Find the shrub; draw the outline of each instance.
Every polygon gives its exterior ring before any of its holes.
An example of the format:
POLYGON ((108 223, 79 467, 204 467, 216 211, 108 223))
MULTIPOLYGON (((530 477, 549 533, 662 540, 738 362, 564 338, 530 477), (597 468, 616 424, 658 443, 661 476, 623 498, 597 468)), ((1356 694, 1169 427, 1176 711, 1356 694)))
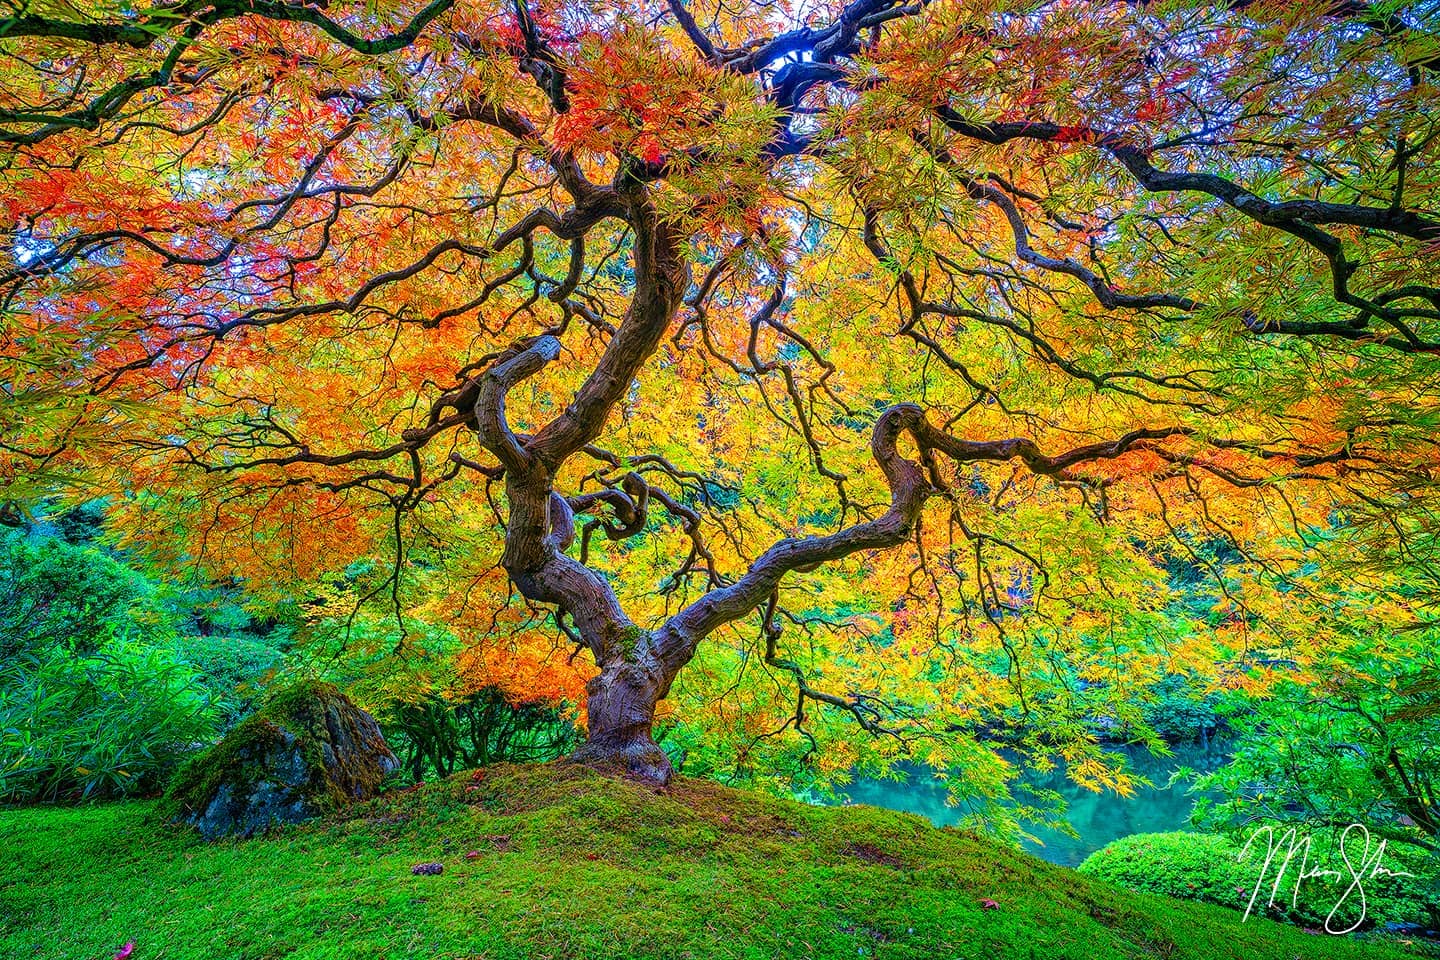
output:
POLYGON ((434 696, 416 703, 401 703, 391 706, 383 729, 404 768, 417 782, 429 776, 447 776, 457 770, 498 762, 543 762, 565 755, 575 747, 578 734, 572 721, 558 708, 541 704, 511 704, 500 691, 487 687, 456 703, 434 696))
POLYGON ((283 652, 265 640, 242 636, 197 636, 181 638, 175 645, 176 655, 194 670, 201 684, 210 691, 227 723, 236 722, 250 713, 262 693, 263 681, 276 671, 284 657, 283 652))
POLYGON ((164 647, 151 647, 119 638, 88 654, 62 644, 42 652, 21 654, 0 664, 0 802, 26 802, 140 795, 156 791, 185 754, 210 741, 216 730, 216 710, 192 669, 164 647))
POLYGON ((33 539, 11 533, 0 540, 0 657, 8 661, 25 653, 43 652, 59 644, 71 644, 81 655, 95 651, 109 636, 132 634, 160 619, 160 613, 150 605, 152 589, 142 576, 93 547, 77 547, 55 539, 33 539))
POLYGON ((1170 674, 1156 684, 1150 692, 1153 698, 1143 702, 1142 713, 1144 722, 1163 738, 1172 742, 1196 739, 1204 732, 1215 729, 1218 724, 1216 706, 1219 698, 1214 693, 1205 693, 1196 679, 1182 675, 1170 674))
POLYGON ((250 624, 232 588, 183 588, 146 575, 97 547, 73 545, 53 536, 0 535, 0 803, 139 795, 157 790, 183 755, 213 739, 219 722, 233 724, 249 711, 256 681, 277 666, 282 654, 265 638, 187 635, 217 625, 243 630, 250 624))
MULTIPOLYGON (((1093 854, 1078 867, 1080 872, 1136 891, 1207 902, 1244 910, 1253 894, 1263 866, 1267 846, 1261 836, 1242 859, 1244 840, 1226 835, 1176 832, 1133 835, 1114 841, 1093 854)), ((1282 840, 1283 829, 1276 827, 1277 853, 1255 902, 1255 913, 1312 927, 1321 927, 1351 881, 1330 834, 1311 833, 1310 865, 1340 871, 1346 879, 1338 883, 1328 877, 1314 877, 1300 881, 1298 898, 1291 905, 1302 854, 1297 853, 1274 896, 1277 907, 1266 909, 1272 884, 1288 847, 1282 840)), ((1431 859, 1392 845, 1387 848, 1383 862, 1387 869, 1414 873, 1413 877, 1381 875, 1364 879, 1365 927, 1394 923, 1429 925, 1440 908, 1440 867, 1431 859)), ((1345 929, 1360 919, 1360 899, 1352 893, 1331 923, 1334 928, 1345 929)), ((1359 864, 1358 842, 1352 837, 1349 849, 1351 862, 1359 864)))

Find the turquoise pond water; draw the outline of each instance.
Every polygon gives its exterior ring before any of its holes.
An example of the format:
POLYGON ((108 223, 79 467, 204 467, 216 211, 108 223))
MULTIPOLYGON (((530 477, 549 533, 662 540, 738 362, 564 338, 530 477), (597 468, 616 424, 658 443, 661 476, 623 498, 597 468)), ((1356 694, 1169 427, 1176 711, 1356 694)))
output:
MULTIPOLYGON (((1032 773, 1026 778, 1031 784, 1059 792, 1069 805, 1066 818, 1079 836, 1072 837, 1055 830, 1033 829, 1039 842, 1025 842, 1025 849, 1053 863, 1073 867, 1103 845, 1126 835, 1187 829, 1187 820, 1197 796, 1187 781, 1166 787, 1171 774, 1180 767, 1207 772, 1216 769, 1225 759, 1224 747, 1212 741, 1209 745, 1176 744, 1171 757, 1156 757, 1140 746, 1117 745, 1107 749, 1127 755, 1132 770, 1156 785, 1141 788, 1129 798, 1110 793, 1094 793, 1069 782, 1061 769, 1047 774, 1032 773)), ((905 782, 858 780, 845 791, 851 801, 921 814, 938 825, 950 825, 959 821, 961 812, 945 804, 946 790, 944 784, 918 770, 905 782)))

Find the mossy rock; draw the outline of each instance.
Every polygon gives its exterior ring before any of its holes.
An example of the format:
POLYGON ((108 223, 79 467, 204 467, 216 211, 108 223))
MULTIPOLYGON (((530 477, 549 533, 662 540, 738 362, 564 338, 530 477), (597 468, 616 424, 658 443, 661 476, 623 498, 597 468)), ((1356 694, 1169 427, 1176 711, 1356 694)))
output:
POLYGON ((207 840, 227 836, 250 837, 274 825, 311 819, 344 804, 374 797, 386 776, 399 768, 399 761, 384 740, 376 721, 330 684, 307 682, 288 688, 270 700, 260 711, 238 725, 213 748, 186 763, 177 773, 161 806, 162 814, 172 821, 193 825, 207 840))

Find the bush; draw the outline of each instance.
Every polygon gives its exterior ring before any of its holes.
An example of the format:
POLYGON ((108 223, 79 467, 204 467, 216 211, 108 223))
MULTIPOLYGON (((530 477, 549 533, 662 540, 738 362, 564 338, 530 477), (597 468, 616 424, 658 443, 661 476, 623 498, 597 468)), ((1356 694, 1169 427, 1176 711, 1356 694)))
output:
POLYGON ((182 638, 175 643, 176 655, 194 670, 200 683, 211 693, 228 724, 236 722, 250 713, 262 694, 263 681, 276 672, 284 656, 283 652, 267 641, 244 636, 201 636, 182 638))
POLYGON ((456 771, 498 762, 544 762, 568 754, 577 744, 578 733, 572 721, 557 708, 540 704, 511 704, 498 689, 485 688, 455 703, 434 696, 417 703, 401 703, 391 706, 383 730, 405 769, 416 782, 431 776, 447 776, 456 771))
POLYGON ((7 661, 26 653, 40 653, 60 644, 70 644, 81 654, 93 653, 109 636, 133 634, 163 617, 150 603, 153 591, 143 577, 95 548, 74 546, 55 539, 34 540, 13 533, 0 540, 0 657, 7 661))
MULTIPOLYGON (((1225 835, 1177 832, 1133 835, 1114 841, 1088 857, 1078 868, 1081 873, 1137 891, 1218 904, 1244 911, 1249 902, 1264 864, 1266 845, 1262 835, 1242 860, 1244 840, 1225 835)), ((1440 908, 1440 867, 1431 859, 1411 850, 1389 846, 1383 862, 1387 869, 1412 873, 1416 876, 1369 876, 1363 882, 1366 910, 1364 927, 1393 923, 1429 925, 1440 908)), ((1339 870, 1346 879, 1338 883, 1325 876, 1302 880, 1295 905, 1291 903, 1301 855, 1297 853, 1274 897, 1277 907, 1266 909, 1273 881, 1289 846, 1280 839, 1284 831, 1276 827, 1277 853, 1255 902, 1254 914, 1320 928, 1351 881, 1332 838, 1327 834, 1313 833, 1310 865, 1339 870)), ((1360 919, 1360 898, 1352 893, 1331 923, 1334 929, 1345 929, 1360 919)), ((1359 864, 1358 843, 1352 836, 1350 861, 1359 864)))
POLYGON ((11 533, 0 536, 0 802, 25 802, 137 795, 156 791, 183 755, 213 739, 220 723, 231 725, 250 711, 257 681, 276 667, 282 655, 265 637, 189 635, 218 626, 244 631, 251 625, 232 588, 182 588, 132 568, 98 547, 74 545, 55 538, 11 533))
POLYGON ((26 802, 140 795, 155 792, 184 755, 208 743, 215 733, 217 718, 213 703, 191 668, 165 647, 148 647, 129 640, 116 640, 87 655, 63 644, 40 653, 25 653, 0 663, 0 802, 26 802))
POLYGON ((1217 695, 1203 692, 1197 679, 1172 673, 1153 686, 1150 692, 1153 698, 1143 702, 1142 713, 1144 722, 1167 741, 1176 742, 1198 739, 1202 734, 1218 727, 1216 708, 1219 699, 1217 695))

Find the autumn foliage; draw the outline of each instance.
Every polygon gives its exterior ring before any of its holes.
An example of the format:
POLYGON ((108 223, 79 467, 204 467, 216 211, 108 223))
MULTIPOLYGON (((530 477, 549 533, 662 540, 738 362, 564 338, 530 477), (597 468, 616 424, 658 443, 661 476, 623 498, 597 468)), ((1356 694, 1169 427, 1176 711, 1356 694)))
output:
POLYGON ((791 3, 187 2, 156 8, 37 0, 0 25, 0 196, 9 251, 0 268, 0 496, 16 514, 43 498, 109 498, 117 542, 176 568, 241 579, 260 599, 304 598, 316 635, 396 681, 575 704, 614 681, 711 744, 733 769, 778 768, 797 756, 831 774, 906 757, 958 772, 961 799, 996 796, 1012 768, 981 734, 1066 761, 1079 781, 1128 788, 1086 726, 1098 714, 1137 724, 1146 689, 1167 672, 1263 693, 1279 671, 1319 674, 1354 637, 1428 624, 1433 555, 1440 327, 1436 24, 1395 4, 1037 2, 791 3))

